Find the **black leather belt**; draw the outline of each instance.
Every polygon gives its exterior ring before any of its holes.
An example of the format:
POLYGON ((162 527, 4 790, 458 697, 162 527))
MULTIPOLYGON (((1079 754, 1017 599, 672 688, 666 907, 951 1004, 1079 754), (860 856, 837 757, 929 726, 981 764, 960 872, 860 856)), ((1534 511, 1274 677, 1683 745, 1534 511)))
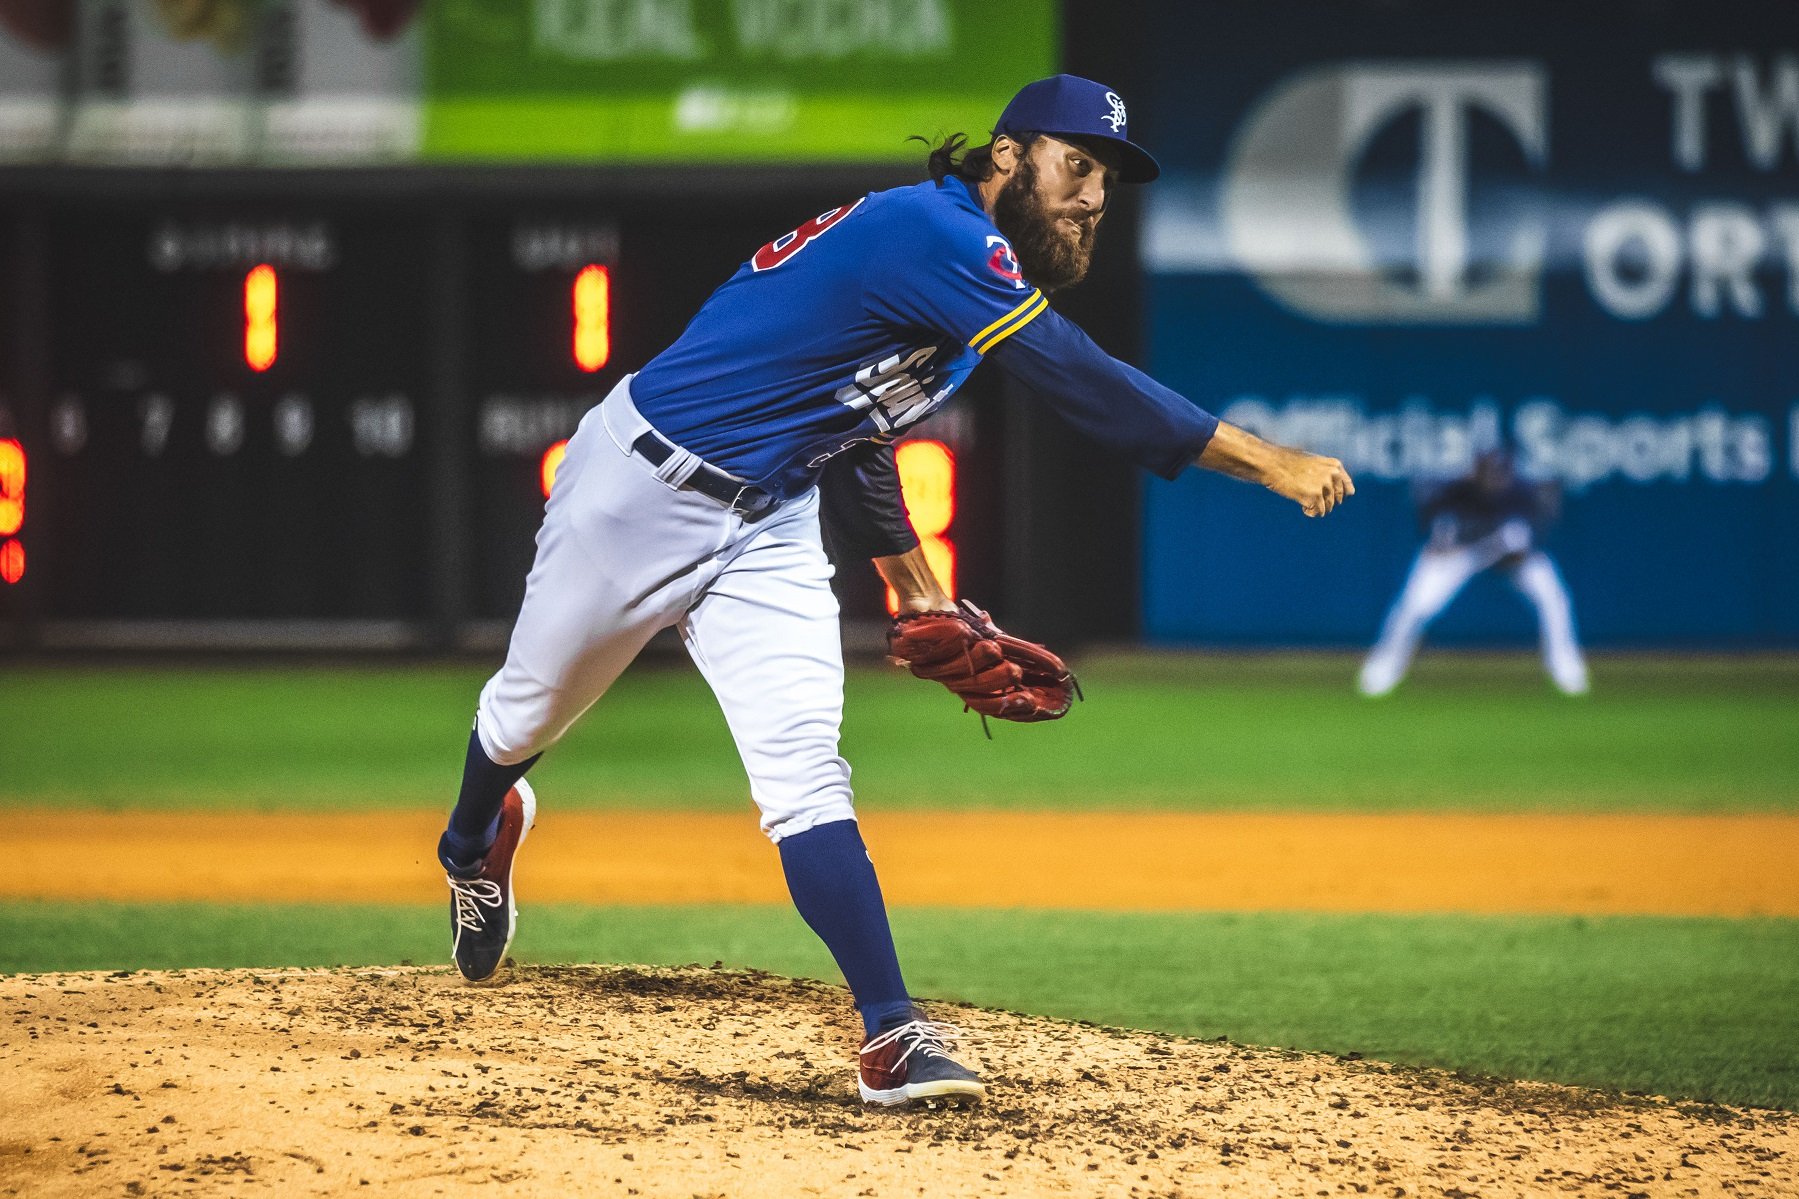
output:
MULTIPOLYGON (((761 489, 741 482, 702 463, 682 485, 718 501, 750 523, 760 520, 775 509, 780 501, 775 496, 761 489)), ((661 466, 676 450, 654 431, 643 433, 633 444, 633 450, 655 466, 661 466)))

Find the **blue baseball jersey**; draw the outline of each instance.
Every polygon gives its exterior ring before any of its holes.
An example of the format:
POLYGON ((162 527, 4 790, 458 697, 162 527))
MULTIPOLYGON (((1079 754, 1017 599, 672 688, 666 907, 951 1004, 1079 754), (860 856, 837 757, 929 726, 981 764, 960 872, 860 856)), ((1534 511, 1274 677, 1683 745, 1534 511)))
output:
POLYGON ((876 192, 819 216, 757 251, 704 305, 677 341, 641 370, 630 385, 636 407, 664 436, 713 465, 785 497, 805 491, 829 457, 863 440, 892 438, 945 403, 988 349, 1041 313, 1048 300, 1024 281, 1010 246, 963 183, 949 181, 876 192))
POLYGON ((1162 474, 1172 475, 1199 453, 1216 427, 1216 419, 1099 350, 1083 333, 1049 309, 1047 297, 1023 276, 1013 251, 967 183, 954 177, 876 193, 823 213, 760 249, 708 299, 679 338, 631 379, 631 395, 640 413, 668 439, 714 466, 786 499, 812 487, 828 459, 861 442, 894 440, 945 403, 984 356, 999 349, 1003 364, 1079 428, 1162 474))
POLYGON ((1535 540, 1545 531, 1552 510, 1547 489, 1515 477, 1496 488, 1483 487, 1474 477, 1464 477, 1424 493, 1419 504, 1420 521, 1429 528, 1434 538, 1454 545, 1467 545, 1484 539, 1505 525, 1518 521, 1528 524, 1535 540))

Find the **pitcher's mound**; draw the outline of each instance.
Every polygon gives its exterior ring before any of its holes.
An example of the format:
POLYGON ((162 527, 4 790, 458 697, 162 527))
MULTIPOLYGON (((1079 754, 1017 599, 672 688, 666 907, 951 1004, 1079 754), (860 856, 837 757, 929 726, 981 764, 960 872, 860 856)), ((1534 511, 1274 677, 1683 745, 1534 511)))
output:
POLYGON ((858 1030, 842 989, 748 972, 536 966, 475 989, 442 968, 27 975, 0 979, 0 1193, 24 1195, 453 1194, 501 1183, 509 1195, 775 1196, 1309 1196, 1774 1195, 1799 1193, 1799 1127, 1786 1113, 1700 1108, 1545 1085, 1471 1082, 1447 1074, 1096 1028, 943 1004, 932 1011, 967 1028, 970 1062, 985 1070, 990 1099, 975 1111, 868 1111, 855 1099, 853 1066, 858 1030))

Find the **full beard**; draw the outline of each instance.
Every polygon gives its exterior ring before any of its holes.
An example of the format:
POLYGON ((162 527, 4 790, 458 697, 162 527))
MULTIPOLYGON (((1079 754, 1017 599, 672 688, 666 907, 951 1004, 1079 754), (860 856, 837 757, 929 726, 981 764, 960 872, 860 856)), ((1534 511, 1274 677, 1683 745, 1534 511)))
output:
POLYGON ((1062 290, 1081 282, 1089 270, 1096 241, 1096 222, 1080 222, 1077 230, 1069 229, 1047 210, 1037 191, 1037 173, 1029 160, 1022 162, 1017 172, 1003 185, 994 202, 993 221, 1010 242, 1024 276, 1047 293, 1062 290))

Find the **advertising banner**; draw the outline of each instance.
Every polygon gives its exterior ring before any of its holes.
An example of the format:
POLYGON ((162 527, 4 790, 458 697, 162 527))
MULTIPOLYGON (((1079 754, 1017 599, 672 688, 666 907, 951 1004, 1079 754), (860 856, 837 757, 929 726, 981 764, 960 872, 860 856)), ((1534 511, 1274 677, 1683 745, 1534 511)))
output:
POLYGON ((266 5, 257 85, 263 116, 261 160, 274 164, 407 161, 416 158, 422 141, 423 34, 418 0, 284 0, 266 5))
POLYGON ((67 0, 0 0, 0 163, 41 161, 54 155, 60 143, 66 53, 73 34, 73 14, 67 0))
POLYGON ((422 35, 417 26, 418 0, 80 0, 72 45, 73 81, 63 158, 84 163, 142 165, 322 164, 411 160, 418 152, 422 125, 422 35))
MULTIPOLYGON (((1168 6, 1144 122, 1169 173, 1149 191, 1144 237, 1152 372, 1219 415, 1265 436, 1345 459, 1359 492, 1337 515, 1314 523, 1244 487, 1200 473, 1146 487, 1144 609, 1147 636, 1169 643, 1350 644, 1372 640, 1420 542, 1415 496, 1466 471, 1482 449, 1509 447, 1521 472, 1560 491, 1561 517, 1545 543, 1568 586, 1581 635, 1594 645, 1799 646, 1799 7, 1737 0, 1688 7, 1635 2, 1577 7, 1545 0, 1459 9, 1452 23, 1431 6, 1270 0, 1254 12, 1218 2, 1168 6)), ((1433 629, 1443 641, 1506 643, 1532 632, 1532 611, 1499 579, 1482 577, 1433 629)))
POLYGON ((438 0, 429 14, 430 101, 425 150, 431 158, 507 160, 893 160, 916 156, 906 137, 986 128, 1018 86, 1057 69, 1057 0, 551 0, 438 0))
POLYGON ((1059 0, 433 0, 0 0, 0 162, 50 159, 127 166, 425 162, 530 163, 900 161, 919 155, 906 138, 960 131, 981 134, 1019 85, 1058 69, 1059 0))
POLYGON ((74 56, 75 82, 65 155, 75 162, 145 165, 226 164, 250 160, 256 148, 257 116, 253 80, 259 8, 253 1, 181 4, 147 0, 81 0, 74 56))

